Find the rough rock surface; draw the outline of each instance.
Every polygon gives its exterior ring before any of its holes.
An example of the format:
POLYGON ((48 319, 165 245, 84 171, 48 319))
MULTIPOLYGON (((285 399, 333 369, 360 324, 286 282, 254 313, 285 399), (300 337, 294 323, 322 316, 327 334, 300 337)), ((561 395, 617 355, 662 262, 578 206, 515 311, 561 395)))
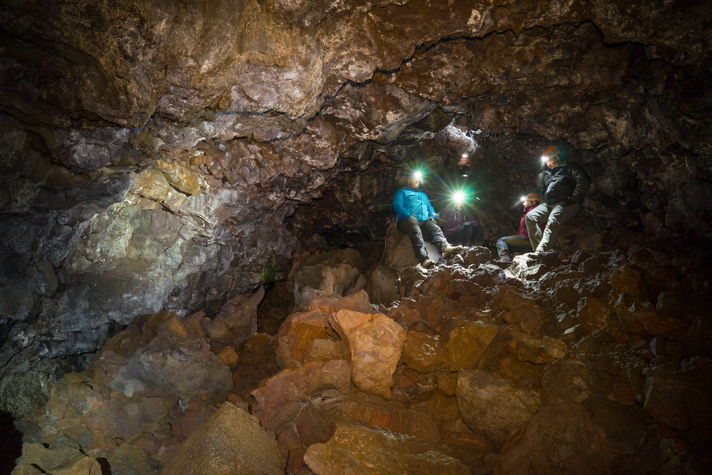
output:
POLYGON ((170 462, 166 464, 159 473, 164 475, 181 474, 231 474, 237 472, 242 473, 259 473, 273 475, 283 474, 287 459, 287 450, 273 436, 260 427, 258 420, 245 411, 226 401, 212 418, 191 435, 177 450, 170 462))

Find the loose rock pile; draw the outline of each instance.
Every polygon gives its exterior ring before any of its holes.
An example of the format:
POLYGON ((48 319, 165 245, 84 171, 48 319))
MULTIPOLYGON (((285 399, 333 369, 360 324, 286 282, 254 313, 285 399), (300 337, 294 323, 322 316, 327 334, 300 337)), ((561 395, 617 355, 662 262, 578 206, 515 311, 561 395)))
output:
POLYGON ((13 474, 183 473, 337 474, 356 473, 389 474, 703 474, 712 466, 712 325, 708 309, 712 301, 709 283, 658 251, 633 246, 626 252, 577 253, 551 252, 536 259, 529 255, 517 256, 511 265, 492 261, 488 250, 474 247, 429 271, 416 268, 401 273, 400 290, 405 296, 390 307, 372 305, 364 289, 342 298, 316 297, 284 318, 276 335, 255 332, 256 305, 264 291, 232 300, 214 320, 199 312, 182 320, 168 311, 144 317, 108 342, 85 372, 65 375, 45 408, 19 424, 24 433, 23 456, 13 474))

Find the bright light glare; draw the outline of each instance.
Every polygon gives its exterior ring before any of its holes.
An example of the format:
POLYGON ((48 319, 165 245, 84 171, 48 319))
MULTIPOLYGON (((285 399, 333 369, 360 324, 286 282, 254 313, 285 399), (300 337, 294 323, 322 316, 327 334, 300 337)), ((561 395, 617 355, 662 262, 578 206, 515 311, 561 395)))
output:
POLYGON ((465 200, 465 195, 462 191, 458 191, 453 194, 453 201, 457 204, 462 204, 465 200))
POLYGON ((546 163, 548 161, 548 157, 545 155, 544 154, 541 158, 542 163, 546 163))
POLYGON ((415 171, 413 177, 418 180, 422 180, 423 175, 421 171, 415 171))
POLYGON ((526 196, 522 196, 520 199, 521 202, 523 202, 527 200, 527 197, 526 196))
POLYGON ((468 158, 468 154, 462 154, 462 158, 468 158))

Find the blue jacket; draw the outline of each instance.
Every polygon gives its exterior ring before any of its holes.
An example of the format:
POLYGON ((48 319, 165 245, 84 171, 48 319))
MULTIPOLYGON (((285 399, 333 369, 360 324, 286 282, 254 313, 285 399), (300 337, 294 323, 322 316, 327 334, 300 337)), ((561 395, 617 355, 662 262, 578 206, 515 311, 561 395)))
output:
POLYGON ((397 221, 408 218, 411 216, 415 217, 418 221, 423 221, 428 219, 428 217, 438 217, 439 213, 436 213, 427 196, 424 192, 414 190, 409 187, 405 187, 396 192, 393 199, 393 207, 396 213, 397 221))

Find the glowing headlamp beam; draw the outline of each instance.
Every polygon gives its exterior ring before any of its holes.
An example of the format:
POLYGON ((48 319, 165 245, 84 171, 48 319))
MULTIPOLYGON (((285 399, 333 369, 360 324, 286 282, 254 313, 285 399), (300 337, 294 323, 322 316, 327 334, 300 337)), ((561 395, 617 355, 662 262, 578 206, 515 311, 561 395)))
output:
POLYGON ((465 200, 465 195, 462 191, 458 191, 454 193, 452 198, 456 205, 457 204, 462 204, 465 200))
POLYGON ((544 154, 541 158, 542 163, 546 163, 549 159, 549 157, 545 155, 544 154))
POLYGON ((421 171, 415 171, 413 175, 413 179, 414 178, 418 180, 422 180, 423 175, 421 171))

